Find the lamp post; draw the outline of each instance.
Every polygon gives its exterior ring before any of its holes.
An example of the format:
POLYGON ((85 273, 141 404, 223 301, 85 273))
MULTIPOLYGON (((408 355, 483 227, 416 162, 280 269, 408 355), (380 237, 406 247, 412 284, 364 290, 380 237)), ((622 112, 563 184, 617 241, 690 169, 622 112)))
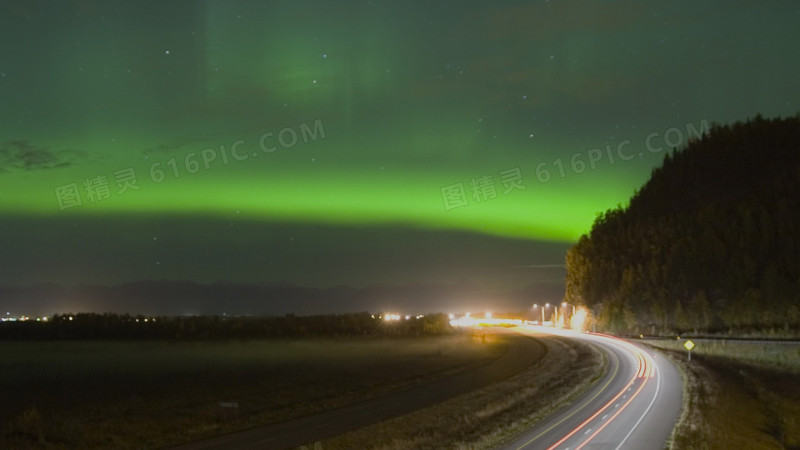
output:
MULTIPOLYGON (((544 312, 544 307, 541 308, 541 313, 542 319, 540 323, 540 325, 544 325, 544 317, 545 319, 544 312)), ((538 304, 534 304, 533 307, 535 309, 539 307, 539 305, 538 304)))

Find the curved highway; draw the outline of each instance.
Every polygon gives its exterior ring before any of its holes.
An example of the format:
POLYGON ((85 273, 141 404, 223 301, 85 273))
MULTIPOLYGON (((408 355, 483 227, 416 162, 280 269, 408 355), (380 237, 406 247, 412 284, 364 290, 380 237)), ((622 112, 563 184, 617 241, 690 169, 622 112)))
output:
POLYGON ((518 450, 523 449, 648 449, 663 448, 680 414, 682 397, 682 378, 676 367, 661 355, 649 349, 643 349, 627 341, 609 335, 580 333, 543 327, 526 327, 518 329, 522 333, 539 332, 567 336, 593 344, 606 354, 609 362, 607 372, 590 390, 570 405, 508 441, 502 448, 518 450))

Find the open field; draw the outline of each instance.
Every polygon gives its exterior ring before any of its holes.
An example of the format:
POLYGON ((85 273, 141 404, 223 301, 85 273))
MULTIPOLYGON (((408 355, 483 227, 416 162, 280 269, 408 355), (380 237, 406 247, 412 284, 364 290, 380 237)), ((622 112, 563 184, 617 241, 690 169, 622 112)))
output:
POLYGON ((85 448, 130 448, 152 447, 183 442, 227 431, 265 424, 333 407, 486 363, 502 354, 506 345, 459 334, 452 336, 396 339, 340 340, 191 342, 0 342, 0 384, 3 388, 3 400, 0 404, 0 447, 85 448), (219 402, 238 402, 238 413, 222 415, 218 407, 219 402))
POLYGON ((686 378, 684 412, 673 437, 673 447, 683 449, 716 449, 745 448, 751 449, 800 448, 800 386, 796 381, 800 366, 798 359, 799 344, 731 341, 723 342, 699 341, 689 362, 682 342, 654 340, 644 343, 660 348, 680 366, 686 378))
POLYGON ((569 339, 545 335, 537 338, 548 348, 547 354, 541 361, 523 372, 507 380, 460 396, 439 404, 390 420, 356 430, 322 442, 322 448, 329 449, 373 448, 378 449, 456 448, 493 448, 511 436, 553 413, 558 408, 590 387, 602 375, 605 362, 602 352, 584 343, 569 339))
MULTIPOLYGON (((696 346, 692 349, 693 358, 697 355, 708 356, 739 362, 746 363, 762 367, 795 372, 800 373, 800 342, 728 340, 718 340, 692 339, 696 346)), ((649 345, 665 349, 687 352, 683 346, 685 339, 683 340, 644 340, 649 345)))

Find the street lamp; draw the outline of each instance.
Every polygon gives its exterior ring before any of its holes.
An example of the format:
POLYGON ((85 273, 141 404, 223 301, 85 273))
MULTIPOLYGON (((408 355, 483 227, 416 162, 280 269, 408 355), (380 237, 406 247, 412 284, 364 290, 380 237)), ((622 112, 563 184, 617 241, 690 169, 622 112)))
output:
MULTIPOLYGON (((541 308, 541 313, 542 319, 540 323, 540 325, 544 325, 544 307, 541 308)), ((533 307, 535 309, 539 307, 539 305, 538 304, 534 304, 533 307)))

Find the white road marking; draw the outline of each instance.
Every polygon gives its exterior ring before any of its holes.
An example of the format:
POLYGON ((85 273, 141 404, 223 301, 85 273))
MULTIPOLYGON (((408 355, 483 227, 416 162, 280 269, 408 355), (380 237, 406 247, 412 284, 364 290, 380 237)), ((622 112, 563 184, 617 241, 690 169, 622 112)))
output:
MULTIPOLYGON (((654 396, 650 403, 644 412, 640 417, 633 427, 625 437, 616 448, 615 450, 619 450, 622 446, 636 429, 644 418, 649 412, 655 402, 660 390, 661 378, 660 375, 657 379, 656 391, 654 396)), ((657 366, 654 365, 653 373, 657 370, 657 366)))

